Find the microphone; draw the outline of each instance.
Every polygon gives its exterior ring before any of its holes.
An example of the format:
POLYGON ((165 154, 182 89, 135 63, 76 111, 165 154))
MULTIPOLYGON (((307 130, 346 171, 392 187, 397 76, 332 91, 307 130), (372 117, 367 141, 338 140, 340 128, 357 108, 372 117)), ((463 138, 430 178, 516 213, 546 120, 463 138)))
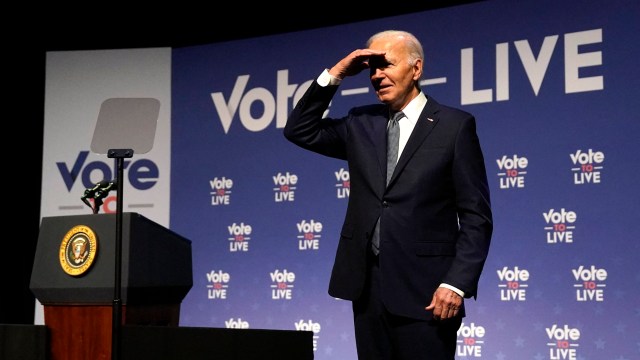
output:
POLYGON ((94 199, 101 199, 105 197, 109 192, 111 190, 116 187, 117 187, 117 183, 115 179, 110 181, 102 181, 97 184, 96 184, 98 188, 94 193, 94 199))
POLYGON ((108 180, 104 180, 97 183, 92 187, 85 190, 83 195, 81 198, 82 200, 89 199, 101 198, 105 196, 110 190, 117 186, 116 180, 106 181, 108 180))
POLYGON ((94 214, 98 213, 99 209, 102 204, 102 199, 105 198, 109 191, 118 186, 116 180, 104 180, 97 183, 92 187, 85 190, 81 199, 84 203, 92 209, 94 214), (95 205, 93 205, 86 199, 93 199, 95 205))

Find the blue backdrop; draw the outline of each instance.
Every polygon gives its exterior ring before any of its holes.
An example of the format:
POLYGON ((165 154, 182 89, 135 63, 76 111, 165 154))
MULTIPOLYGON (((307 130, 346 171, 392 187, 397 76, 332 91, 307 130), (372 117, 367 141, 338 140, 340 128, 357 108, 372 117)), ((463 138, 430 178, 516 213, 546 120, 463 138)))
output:
MULTIPOLYGON (((194 286, 182 304, 181 326, 314 330, 316 359, 356 359, 350 303, 327 295, 328 279, 349 194, 349 174, 346 163, 304 151, 283 139, 282 130, 288 113, 309 84, 319 73, 365 42, 372 33, 391 28, 412 31, 423 43, 426 55, 423 90, 442 103, 459 107, 476 115, 491 188, 495 227, 491 251, 480 283, 478 300, 467 300, 468 315, 459 331, 458 357, 501 359, 635 359, 639 356, 640 274, 637 266, 640 222, 637 148, 640 135, 639 114, 640 2, 621 0, 604 3, 593 1, 492 1, 332 27, 238 41, 173 49, 172 67, 171 229, 193 241, 194 286)), ((335 116, 345 114, 351 106, 376 102, 365 73, 345 81, 328 111, 335 116)))

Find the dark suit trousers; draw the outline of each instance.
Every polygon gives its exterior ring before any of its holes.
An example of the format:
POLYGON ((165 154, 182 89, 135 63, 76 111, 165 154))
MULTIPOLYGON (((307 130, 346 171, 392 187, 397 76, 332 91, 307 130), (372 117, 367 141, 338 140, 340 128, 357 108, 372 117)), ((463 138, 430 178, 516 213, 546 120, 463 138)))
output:
MULTIPOLYGON (((363 294, 360 299, 353 302, 354 322, 358 360, 453 360, 455 356, 457 336, 457 331, 461 325, 462 317, 442 321, 413 319, 394 315, 387 311, 381 300, 380 270, 378 264, 378 257, 371 253, 367 281, 363 294)), ((425 299, 425 308, 431 300, 425 299)))

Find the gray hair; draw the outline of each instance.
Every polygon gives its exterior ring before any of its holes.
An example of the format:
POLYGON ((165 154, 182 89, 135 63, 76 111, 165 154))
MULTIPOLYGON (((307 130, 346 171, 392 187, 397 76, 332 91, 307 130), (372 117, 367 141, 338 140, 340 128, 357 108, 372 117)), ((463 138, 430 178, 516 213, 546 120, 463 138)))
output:
POLYGON ((390 37, 394 37, 403 38, 405 44, 408 49, 409 53, 409 61, 410 65, 414 65, 416 60, 420 59, 424 60, 424 54, 422 46, 419 40, 412 34, 406 31, 396 30, 386 30, 377 33, 373 35, 368 39, 366 43, 366 47, 370 46, 372 42, 381 38, 390 37))

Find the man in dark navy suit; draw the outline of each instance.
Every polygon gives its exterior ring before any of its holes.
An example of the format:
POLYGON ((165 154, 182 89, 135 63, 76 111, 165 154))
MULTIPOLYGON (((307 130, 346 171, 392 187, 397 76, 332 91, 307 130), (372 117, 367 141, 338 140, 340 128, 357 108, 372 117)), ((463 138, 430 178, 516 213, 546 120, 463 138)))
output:
POLYGON ((457 332, 465 315, 464 298, 475 298, 478 284, 488 253, 493 227, 489 190, 483 155, 477 134, 474 115, 440 104, 421 90, 419 82, 423 74, 424 53, 420 42, 409 32, 391 30, 372 35, 365 48, 355 50, 319 76, 310 86, 289 116, 283 133, 287 139, 305 149, 348 162, 351 181, 350 197, 329 285, 329 295, 352 301, 358 359, 392 360, 453 359, 455 355, 457 332), (339 118, 322 118, 342 80, 368 69, 373 89, 381 103, 352 108, 346 116, 339 118))

